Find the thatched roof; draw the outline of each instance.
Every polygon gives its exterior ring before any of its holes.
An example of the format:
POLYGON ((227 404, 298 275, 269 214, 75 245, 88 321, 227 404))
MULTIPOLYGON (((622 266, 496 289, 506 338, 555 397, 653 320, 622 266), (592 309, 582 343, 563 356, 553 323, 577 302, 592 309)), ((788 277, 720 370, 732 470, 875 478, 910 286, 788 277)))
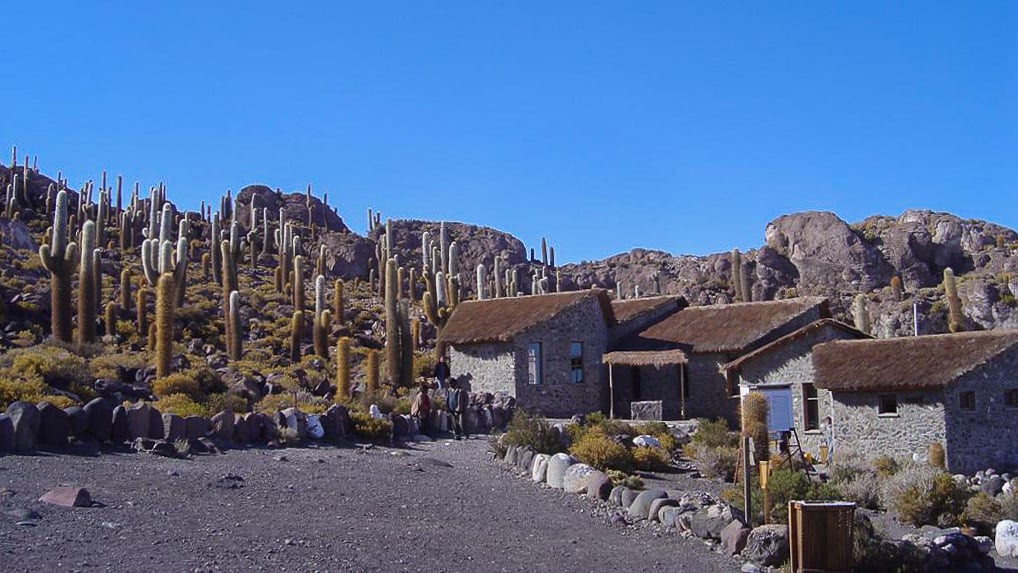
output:
POLYGON ((687 362, 686 354, 680 350, 667 350, 663 351, 617 351, 605 353, 602 360, 603 364, 619 364, 629 366, 664 366, 682 364, 687 362))
POLYGON ((619 323, 624 323, 640 316, 646 313, 650 313, 668 307, 677 310, 678 308, 688 306, 685 298, 681 296, 657 296, 651 297, 621 300, 613 300, 611 304, 616 318, 619 323))
POLYGON ((1018 329, 856 341, 833 341, 815 346, 812 353, 817 387, 837 391, 869 392, 876 391, 900 391, 942 388, 961 376, 1004 352, 1018 347, 1018 329))
POLYGON ((564 311, 587 301, 595 300, 599 303, 606 325, 611 326, 616 323, 606 291, 601 288, 568 292, 528 296, 465 301, 458 304, 439 335, 439 341, 446 344, 459 345, 492 342, 508 342, 527 329, 553 319, 564 311))
POLYGON ((796 341, 821 328, 830 327, 841 330, 858 339, 871 339, 872 337, 850 325, 832 318, 825 318, 813 322, 795 331, 740 357, 724 366, 725 371, 737 370, 746 362, 773 351, 789 343, 796 341))
POLYGON ((721 352, 742 352, 751 348, 769 335, 781 335, 791 322, 813 312, 820 318, 830 316, 826 299, 819 297, 804 297, 786 300, 689 307, 681 310, 656 323, 639 333, 620 342, 619 350, 660 350, 677 348, 694 353, 721 352))

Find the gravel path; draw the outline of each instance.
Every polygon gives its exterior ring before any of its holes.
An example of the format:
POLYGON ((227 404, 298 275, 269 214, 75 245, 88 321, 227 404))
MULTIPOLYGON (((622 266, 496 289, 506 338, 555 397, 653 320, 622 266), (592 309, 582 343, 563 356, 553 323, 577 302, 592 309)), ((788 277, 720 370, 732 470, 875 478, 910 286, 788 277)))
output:
POLYGON ((396 450, 378 447, 368 450, 329 447, 274 450, 262 449, 240 450, 188 460, 167 459, 146 454, 88 452, 0 457, 0 569, 4 571, 424 571, 428 572, 577 571, 738 571, 739 563, 712 552, 700 541, 685 539, 650 526, 613 524, 608 511, 591 500, 541 487, 514 477, 489 460, 485 439, 459 442, 442 441, 396 450), (106 507, 64 509, 35 501, 58 484, 84 486, 106 507), (33 510, 41 514, 35 526, 18 525, 18 510, 33 510), (221 479, 228 474, 242 477, 243 481, 221 479))

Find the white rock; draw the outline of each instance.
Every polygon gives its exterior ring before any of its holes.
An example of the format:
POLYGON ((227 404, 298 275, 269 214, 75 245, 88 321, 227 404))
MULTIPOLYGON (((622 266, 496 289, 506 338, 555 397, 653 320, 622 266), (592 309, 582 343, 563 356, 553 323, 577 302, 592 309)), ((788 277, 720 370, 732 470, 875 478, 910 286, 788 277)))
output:
POLYGON ((658 439, 653 436, 647 435, 639 435, 634 438, 633 441, 634 446, 641 447, 660 447, 660 443, 658 439))
POLYGON ((548 465, 549 455, 541 453, 542 454, 536 454, 533 459, 531 468, 532 480, 537 483, 543 483, 546 479, 548 465))
POLYGON ((567 468, 563 478, 563 488, 568 493, 575 493, 577 494, 586 492, 586 478, 591 474, 597 470, 589 465, 581 463, 576 463, 567 468))
POLYGON ((572 457, 564 453, 557 453, 548 460, 547 475, 547 484, 557 489, 563 489, 564 485, 563 481, 567 468, 577 462, 572 457))
POLYGON ((996 525, 995 532, 995 548, 998 554, 1003 557, 1018 557, 1018 522, 1010 520, 1003 520, 996 525))

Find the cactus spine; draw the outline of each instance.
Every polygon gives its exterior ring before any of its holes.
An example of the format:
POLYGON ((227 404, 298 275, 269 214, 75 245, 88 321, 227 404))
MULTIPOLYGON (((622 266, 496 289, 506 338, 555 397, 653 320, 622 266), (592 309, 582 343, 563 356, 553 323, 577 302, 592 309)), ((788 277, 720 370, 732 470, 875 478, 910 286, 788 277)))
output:
POLYGON ((68 200, 66 191, 60 191, 57 195, 50 244, 42 244, 39 249, 39 254, 45 268, 51 272, 51 329, 54 337, 63 342, 71 342, 72 331, 70 314, 71 300, 71 274, 75 261, 78 257, 77 243, 67 241, 68 223, 68 200))
POLYGON ((175 306, 175 279, 171 273, 164 273, 159 279, 157 286, 156 309, 156 335, 155 346, 156 378, 163 378, 171 373, 171 364, 175 306))
POLYGON ((350 382, 350 341, 348 337, 341 337, 337 343, 336 363, 337 367, 335 400, 338 402, 346 400, 349 396, 350 382))

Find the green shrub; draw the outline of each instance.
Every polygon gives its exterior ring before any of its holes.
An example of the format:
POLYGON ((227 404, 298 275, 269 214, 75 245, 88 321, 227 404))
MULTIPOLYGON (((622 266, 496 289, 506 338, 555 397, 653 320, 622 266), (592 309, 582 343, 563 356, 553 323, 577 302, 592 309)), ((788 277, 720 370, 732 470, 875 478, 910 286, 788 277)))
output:
POLYGON ((163 413, 173 414, 184 417, 191 416, 208 416, 208 410, 203 406, 193 400, 190 396, 180 393, 160 397, 154 405, 163 413))
POLYGON ((588 431, 579 440, 570 446, 569 451, 574 458, 595 468, 602 471, 613 469, 629 472, 633 469, 634 461, 632 453, 624 446, 616 442, 611 438, 597 431, 588 431))
POLYGON ((34 345, 30 348, 11 350, 0 359, 0 366, 8 366, 11 376, 28 380, 37 380, 47 384, 62 388, 75 384, 91 384, 92 376, 85 360, 71 351, 55 344, 34 345))
POLYGON ((207 395, 206 404, 208 411, 215 413, 229 409, 236 413, 246 413, 248 410, 248 403, 246 399, 236 394, 230 393, 215 393, 207 395))
POLYGON ((700 474, 709 479, 721 478, 727 481, 732 481, 735 471, 739 454, 738 448, 731 446, 716 446, 712 447, 694 443, 686 450, 694 462, 700 474))
POLYGON ((1002 519, 1008 519, 1014 521, 1018 521, 1018 495, 1013 493, 1000 495, 999 502, 1001 507, 1002 519))
POLYGON ((905 475, 897 485, 897 492, 894 496, 890 505, 897 513, 900 521, 918 527, 925 525, 934 525, 944 527, 956 525, 966 506, 969 495, 967 488, 956 483, 950 475, 931 468, 936 473, 930 474, 916 471, 904 470, 893 477, 898 478, 905 475), (915 478, 910 481, 906 478, 915 478))
POLYGON ((634 464, 637 469, 647 471, 665 471, 671 468, 671 457, 668 450, 660 447, 637 447, 632 450, 631 453, 634 464))
POLYGON ((196 402, 203 401, 205 396, 196 380, 191 376, 181 373, 175 373, 155 380, 152 384, 152 392, 158 397, 169 396, 175 394, 183 394, 189 397, 196 402))
POLYGON ((380 439, 389 437, 393 428, 391 422, 388 418, 373 418, 368 414, 361 412, 351 412, 350 415, 353 425, 355 434, 366 439, 380 439))
POLYGON ((961 521, 966 525, 975 529, 982 535, 991 535, 997 523, 1004 518, 1002 505, 995 499, 982 492, 978 492, 969 499, 961 516, 961 521))
POLYGON ((563 450, 558 437, 546 419, 538 416, 531 416, 518 407, 514 412, 502 442, 506 445, 528 446, 538 453, 554 454, 563 450))
POLYGON ((13 377, 8 375, 0 374, 0 408, 5 409, 11 403, 18 401, 23 401, 32 403, 36 403, 42 399, 45 391, 45 385, 39 380, 26 380, 13 377))
POLYGON ((706 419, 699 419, 696 431, 691 438, 691 443, 697 446, 703 446, 708 448, 725 447, 738 447, 738 435, 730 431, 727 421, 721 418, 718 418, 712 422, 706 419))

